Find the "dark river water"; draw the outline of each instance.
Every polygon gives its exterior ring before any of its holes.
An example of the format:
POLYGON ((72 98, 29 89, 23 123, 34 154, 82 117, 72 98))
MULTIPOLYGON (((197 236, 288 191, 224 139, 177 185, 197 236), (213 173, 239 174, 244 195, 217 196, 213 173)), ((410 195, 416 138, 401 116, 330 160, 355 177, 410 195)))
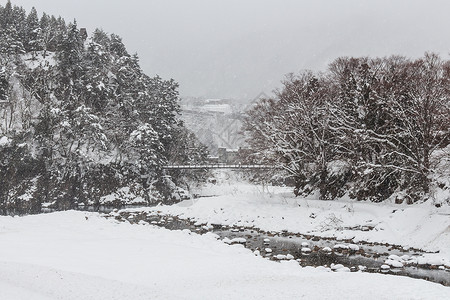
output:
POLYGON ((354 272, 358 271, 406 276, 430 281, 450 287, 450 269, 442 267, 426 265, 408 265, 398 268, 391 267, 386 269, 385 262, 389 255, 406 256, 412 257, 421 255, 425 252, 415 249, 406 250, 400 247, 392 245, 383 245, 371 243, 363 243, 355 244, 348 241, 338 241, 334 239, 283 232, 265 232, 257 229, 229 227, 219 225, 205 226, 206 224, 199 225, 190 221, 171 216, 140 213, 121 212, 119 215, 115 214, 107 215, 121 221, 127 221, 131 223, 148 223, 171 230, 181 230, 188 229, 193 232, 200 234, 211 232, 218 235, 226 243, 239 243, 261 256, 275 260, 292 259, 297 260, 301 266, 330 267, 339 271, 349 271, 354 272), (352 248, 347 248, 350 244, 352 248))

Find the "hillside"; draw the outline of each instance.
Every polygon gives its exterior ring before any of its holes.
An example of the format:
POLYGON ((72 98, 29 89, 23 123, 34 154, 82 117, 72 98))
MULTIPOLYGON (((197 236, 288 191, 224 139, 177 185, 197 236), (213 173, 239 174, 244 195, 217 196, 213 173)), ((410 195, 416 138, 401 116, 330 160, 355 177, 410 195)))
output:
POLYGON ((44 14, 39 18, 35 8, 29 12, 8 2, 5 7, 0 6, 0 195, 0 213, 22 213, 39 212, 44 208, 48 210, 81 207, 96 209, 101 205, 123 206, 125 197, 135 204, 148 204, 170 198, 170 185, 162 177, 161 166, 169 162, 184 162, 203 159, 206 155, 203 148, 181 123, 179 118, 178 85, 173 79, 165 80, 159 77, 148 77, 141 69, 138 56, 129 54, 120 37, 98 29, 88 36, 86 30, 78 27, 77 22, 67 23, 61 18, 44 14))

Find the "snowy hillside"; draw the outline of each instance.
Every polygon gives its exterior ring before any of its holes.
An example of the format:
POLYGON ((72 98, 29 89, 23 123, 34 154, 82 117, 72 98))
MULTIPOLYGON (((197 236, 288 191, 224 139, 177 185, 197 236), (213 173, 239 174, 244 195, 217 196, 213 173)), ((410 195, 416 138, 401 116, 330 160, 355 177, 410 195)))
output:
POLYGON ((162 179, 162 166, 169 161, 173 163, 186 163, 203 160, 206 156, 205 149, 182 124, 179 118, 178 84, 173 80, 164 80, 158 76, 149 77, 141 69, 138 56, 129 54, 121 38, 115 34, 109 34, 100 29, 88 34, 85 28, 79 28, 76 21, 67 24, 63 18, 43 14, 39 16, 36 9, 27 12, 21 7, 13 6, 9 0, 4 7, 0 5, 0 140, 0 214, 17 214, 38 213, 42 211, 89 207, 97 209, 106 202, 110 205, 120 207, 127 204, 147 204, 171 200, 171 191, 167 180, 162 179), (139 201, 124 199, 118 196, 124 188, 139 201))

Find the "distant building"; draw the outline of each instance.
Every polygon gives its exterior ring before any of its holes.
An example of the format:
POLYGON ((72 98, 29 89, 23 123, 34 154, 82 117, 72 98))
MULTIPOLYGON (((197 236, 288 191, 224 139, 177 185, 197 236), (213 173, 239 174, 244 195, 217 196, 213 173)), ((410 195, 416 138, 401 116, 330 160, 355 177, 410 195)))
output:
POLYGON ((237 158, 239 150, 235 149, 229 149, 221 147, 222 148, 218 148, 218 159, 219 163, 223 163, 230 164, 236 163, 237 158))

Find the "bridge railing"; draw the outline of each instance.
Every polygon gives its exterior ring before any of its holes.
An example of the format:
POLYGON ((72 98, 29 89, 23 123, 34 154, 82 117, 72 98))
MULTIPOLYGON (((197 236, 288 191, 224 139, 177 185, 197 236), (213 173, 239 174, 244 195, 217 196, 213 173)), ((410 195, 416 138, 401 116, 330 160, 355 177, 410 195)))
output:
POLYGON ((192 165, 167 165, 163 166, 163 169, 167 170, 186 169, 275 169, 280 168, 274 165, 254 164, 196 164, 192 165))

